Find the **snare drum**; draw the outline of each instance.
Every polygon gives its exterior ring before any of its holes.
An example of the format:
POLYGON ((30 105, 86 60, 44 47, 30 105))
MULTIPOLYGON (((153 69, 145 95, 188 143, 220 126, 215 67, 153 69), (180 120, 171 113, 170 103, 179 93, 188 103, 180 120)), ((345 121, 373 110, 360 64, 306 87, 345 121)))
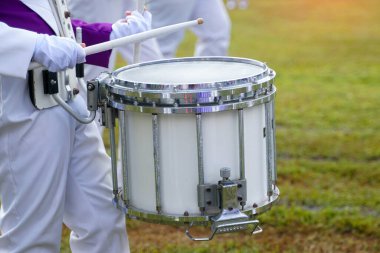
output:
MULTIPOLYGON (((124 67, 115 71, 106 78, 100 78, 100 87, 106 88, 105 105, 106 117, 110 130, 115 200, 128 216, 151 222, 171 224, 212 225, 211 239, 215 233, 227 232, 240 230, 253 223, 255 231, 259 231, 256 215, 269 209, 280 194, 276 185, 276 165, 274 99, 276 89, 274 83, 275 72, 261 62, 248 59, 224 57, 210 57, 206 58, 182 58, 149 62, 124 67), (115 137, 113 119, 118 117, 121 142, 122 178, 117 178, 116 167, 115 137), (121 192, 117 189, 118 182, 122 181, 123 188, 121 192)), ((194 240, 201 240, 191 236, 187 230, 188 236, 194 240)))

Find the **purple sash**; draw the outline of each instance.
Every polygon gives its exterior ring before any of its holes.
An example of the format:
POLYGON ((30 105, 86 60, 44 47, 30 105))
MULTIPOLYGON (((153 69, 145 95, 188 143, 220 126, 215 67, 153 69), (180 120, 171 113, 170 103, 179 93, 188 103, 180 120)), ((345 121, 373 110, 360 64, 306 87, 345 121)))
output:
MULTIPOLYGON (((5 23, 11 27, 24 29, 42 34, 54 35, 54 31, 39 15, 29 8, 19 0, 0 0, 0 21, 5 23)), ((79 26, 82 28, 83 38, 83 42, 88 46, 99 43, 104 42, 109 40, 109 37, 112 30, 112 24, 108 23, 87 23, 80 20, 76 20, 72 19, 72 23, 74 30, 79 26)), ((104 67, 108 67, 108 64, 111 51, 104 52, 89 56, 86 57, 86 63, 104 67)))

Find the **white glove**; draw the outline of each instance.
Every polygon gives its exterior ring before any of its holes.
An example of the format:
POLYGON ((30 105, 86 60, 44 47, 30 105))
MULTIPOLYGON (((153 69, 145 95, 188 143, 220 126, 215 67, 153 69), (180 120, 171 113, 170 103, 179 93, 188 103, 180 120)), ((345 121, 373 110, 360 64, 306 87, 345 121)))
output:
POLYGON ((46 67, 49 71, 54 72, 60 71, 64 70, 68 68, 73 68, 77 63, 81 63, 85 61, 85 52, 83 48, 77 43, 73 40, 68 38, 38 34, 34 52, 32 59, 46 67))
POLYGON ((121 38, 127 36, 138 33, 146 31, 151 29, 151 26, 152 16, 150 12, 145 10, 142 15, 138 11, 134 11, 129 15, 127 14, 125 19, 121 19, 116 22, 112 25, 112 31, 110 35, 110 40, 121 38))

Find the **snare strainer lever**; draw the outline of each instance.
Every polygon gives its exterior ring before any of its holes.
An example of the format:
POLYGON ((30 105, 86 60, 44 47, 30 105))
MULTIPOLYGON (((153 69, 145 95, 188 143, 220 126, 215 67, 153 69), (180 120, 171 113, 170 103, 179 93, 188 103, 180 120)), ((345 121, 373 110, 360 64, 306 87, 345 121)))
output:
POLYGON ((198 185, 199 206, 203 208, 205 202, 216 204, 220 211, 220 213, 210 219, 212 223, 211 228, 211 234, 209 237, 201 238, 195 237, 189 232, 193 224, 188 227, 185 232, 190 239, 196 241, 207 241, 212 239, 215 234, 235 232, 249 229, 249 226, 253 226, 252 234, 256 234, 262 232, 261 228, 258 220, 250 220, 249 216, 243 213, 239 209, 239 205, 245 201, 246 195, 246 187, 245 180, 229 180, 231 172, 230 168, 220 168, 220 175, 223 179, 216 185, 198 185), (215 196, 214 201, 206 200, 210 198, 210 194, 215 196), (206 190, 213 188, 215 190, 206 190), (208 195, 204 194, 208 191, 208 195))
POLYGON ((242 220, 236 221, 234 220, 230 220, 226 223, 221 223, 217 222, 213 223, 212 227, 211 228, 211 235, 208 237, 194 237, 190 232, 190 228, 192 227, 192 223, 186 230, 185 233, 188 237, 189 238, 194 241, 208 241, 212 240, 215 234, 217 234, 235 232, 248 229, 248 225, 253 225, 253 228, 251 234, 257 234, 262 232, 263 231, 261 227, 259 225, 259 221, 257 220, 242 220))

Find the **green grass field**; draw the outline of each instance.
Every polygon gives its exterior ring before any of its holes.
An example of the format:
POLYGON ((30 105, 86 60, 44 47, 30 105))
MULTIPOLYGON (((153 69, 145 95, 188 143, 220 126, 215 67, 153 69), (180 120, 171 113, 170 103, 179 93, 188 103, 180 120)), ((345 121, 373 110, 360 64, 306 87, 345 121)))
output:
MULTIPOLYGON (((181 229, 167 226, 149 224, 137 221, 128 221, 131 252, 228 252, 232 253, 271 252, 380 252, 380 60, 380 0, 267 0, 263 1, 252 1, 248 11, 235 10, 230 12, 233 25, 230 55, 256 59, 265 62, 277 72, 276 84, 278 91, 276 99, 278 183, 281 193, 280 201, 268 212, 259 217, 263 225, 264 233, 254 236, 240 233, 217 236, 212 242, 195 243, 188 240, 181 229)), ((194 48, 195 36, 188 34, 180 49, 177 56, 191 56, 194 48)), ((67 244, 68 231, 64 230, 62 252, 69 252, 67 244)))

